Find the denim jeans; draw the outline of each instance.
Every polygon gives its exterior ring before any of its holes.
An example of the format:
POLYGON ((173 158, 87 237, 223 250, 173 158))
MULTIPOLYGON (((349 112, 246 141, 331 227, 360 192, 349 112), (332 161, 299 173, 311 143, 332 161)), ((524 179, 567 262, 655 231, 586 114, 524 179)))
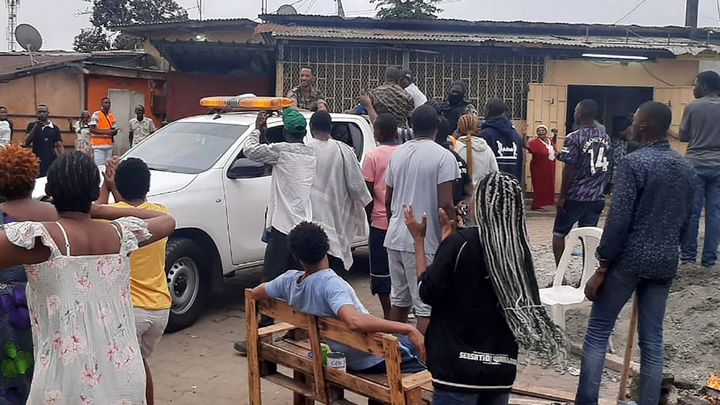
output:
POLYGON ((717 251, 720 240, 720 167, 695 167, 697 172, 696 181, 696 188, 692 218, 684 241, 681 248, 681 261, 695 261, 697 256, 699 224, 702 211, 705 207, 705 235, 701 261, 702 265, 709 267, 715 265, 717 258, 717 251))
POLYGON ((601 380, 609 338, 621 310, 630 298, 633 292, 637 291, 639 314, 638 323, 639 343, 641 354, 641 364, 638 405, 657 405, 660 397, 663 368, 663 320, 671 281, 659 281, 639 278, 622 273, 620 269, 612 269, 608 274, 597 299, 593 304, 583 348, 583 356, 579 386, 576 397, 576 405, 597 405, 601 380))
POLYGON ((504 393, 491 392, 485 393, 464 393, 447 391, 435 388, 433 398, 432 405, 507 405, 509 402, 509 398, 510 394, 506 392, 504 393))

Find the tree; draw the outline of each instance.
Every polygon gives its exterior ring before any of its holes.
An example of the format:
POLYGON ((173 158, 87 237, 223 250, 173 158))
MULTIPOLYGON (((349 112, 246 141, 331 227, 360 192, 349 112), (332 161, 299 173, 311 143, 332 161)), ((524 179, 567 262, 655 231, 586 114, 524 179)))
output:
POLYGON ((74 38, 74 50, 78 52, 88 53, 94 51, 105 51, 111 49, 111 44, 107 34, 102 28, 94 27, 92 28, 82 29, 80 33, 74 38))
POLYGON ((141 42, 139 38, 126 34, 118 34, 117 27, 125 25, 152 23, 167 21, 182 21, 188 19, 187 11, 180 6, 175 0, 83 0, 92 4, 92 11, 90 21, 94 27, 89 29, 83 29, 79 35, 75 37, 74 50, 82 52, 98 51, 112 49, 133 49, 141 42))
POLYGON ((370 0, 371 3, 376 4, 376 9, 379 9, 377 17, 383 19, 418 19, 437 18, 437 14, 444 11, 437 6, 441 0, 370 0))

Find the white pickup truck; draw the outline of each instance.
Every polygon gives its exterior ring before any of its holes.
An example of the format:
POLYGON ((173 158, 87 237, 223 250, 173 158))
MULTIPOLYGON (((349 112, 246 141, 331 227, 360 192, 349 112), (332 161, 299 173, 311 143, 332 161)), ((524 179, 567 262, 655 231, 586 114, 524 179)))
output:
MULTIPOLYGON (((128 151, 123 157, 135 157, 144 160, 151 169, 151 185, 148 197, 150 201, 166 205, 177 222, 177 228, 168 242, 166 258, 167 280, 173 300, 168 330, 173 331, 192 325, 201 313, 208 295, 222 288, 223 277, 244 269, 262 265, 265 245, 261 240, 270 190, 270 169, 243 157, 241 152, 249 134, 254 129, 257 112, 232 112, 191 117, 174 122, 162 128, 140 144, 128 151)), ((361 162, 365 153, 377 147, 368 120, 358 116, 333 113, 333 137, 347 143, 354 148, 361 162)), ((282 122, 277 116, 268 120, 267 138, 270 142, 282 140, 282 122)), ((39 178, 34 195, 40 197, 44 194, 45 181, 39 178)))

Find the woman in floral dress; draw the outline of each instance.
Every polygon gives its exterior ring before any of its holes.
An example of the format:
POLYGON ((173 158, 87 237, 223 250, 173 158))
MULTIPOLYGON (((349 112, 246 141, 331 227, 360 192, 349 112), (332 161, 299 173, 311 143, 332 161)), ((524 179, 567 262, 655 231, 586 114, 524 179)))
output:
POLYGON ((174 230, 175 222, 171 217, 150 211, 92 206, 99 194, 100 174, 92 159, 78 151, 57 159, 48 172, 47 192, 52 198, 60 218, 58 222, 20 222, 8 224, 0 234, 0 268, 25 264, 28 280, 27 297, 33 334, 35 366, 28 404, 88 404, 105 405, 145 403, 145 375, 136 336, 129 287, 129 254, 141 245, 167 237, 174 230))
MULTIPOLYGON (((33 371, 33 346, 30 321, 26 296, 27 278, 24 269, 20 266, 0 270, 0 404, 26 404, 33 371)), ((57 212, 52 205, 32 199, 31 195, 39 172, 39 161, 32 151, 16 145, 12 145, 5 148, 0 148, 0 196, 7 201, 0 203, 0 230, 8 223, 27 220, 52 221, 57 219, 57 212)))

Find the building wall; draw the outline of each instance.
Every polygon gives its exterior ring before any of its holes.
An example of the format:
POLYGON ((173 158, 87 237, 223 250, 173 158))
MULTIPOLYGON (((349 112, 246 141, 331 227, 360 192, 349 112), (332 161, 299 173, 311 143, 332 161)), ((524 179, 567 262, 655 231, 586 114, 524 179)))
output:
POLYGON ((275 77, 272 72, 264 76, 249 77, 245 76, 216 76, 174 72, 168 72, 166 84, 167 106, 167 119, 171 122, 185 117, 207 113, 207 109, 199 105, 199 99, 209 96, 238 95, 246 93, 253 93, 259 96, 266 95, 272 95, 275 77))
MULTIPOLYGON (((157 117, 152 114, 152 101, 153 93, 159 91, 153 87, 154 80, 107 76, 95 75, 90 75, 86 77, 87 89, 87 108, 91 113, 101 109, 101 99, 110 95, 111 90, 130 92, 144 94, 144 104, 147 116, 153 119, 156 127, 160 127, 160 117, 157 117)), ((129 148, 127 121, 128 117, 134 117, 134 103, 129 103, 125 106, 115 105, 110 108, 115 114, 118 120, 117 125, 121 132, 116 136, 115 143, 117 148, 116 152, 120 154, 129 148)))
POLYGON ((72 121, 77 119, 84 103, 83 76, 80 71, 68 69, 61 69, 17 79, 0 84, 0 104, 8 108, 8 112, 14 122, 14 133, 13 142, 20 143, 25 139, 25 130, 29 122, 36 121, 36 108, 38 104, 47 104, 50 112, 50 120, 61 129, 66 146, 73 146, 75 135, 70 129, 72 121))
POLYGON ((631 63, 606 62, 586 60, 550 60, 546 63, 543 83, 562 85, 591 85, 665 87, 670 86, 691 86, 699 68, 699 61, 689 60, 658 60, 654 62, 631 63))

